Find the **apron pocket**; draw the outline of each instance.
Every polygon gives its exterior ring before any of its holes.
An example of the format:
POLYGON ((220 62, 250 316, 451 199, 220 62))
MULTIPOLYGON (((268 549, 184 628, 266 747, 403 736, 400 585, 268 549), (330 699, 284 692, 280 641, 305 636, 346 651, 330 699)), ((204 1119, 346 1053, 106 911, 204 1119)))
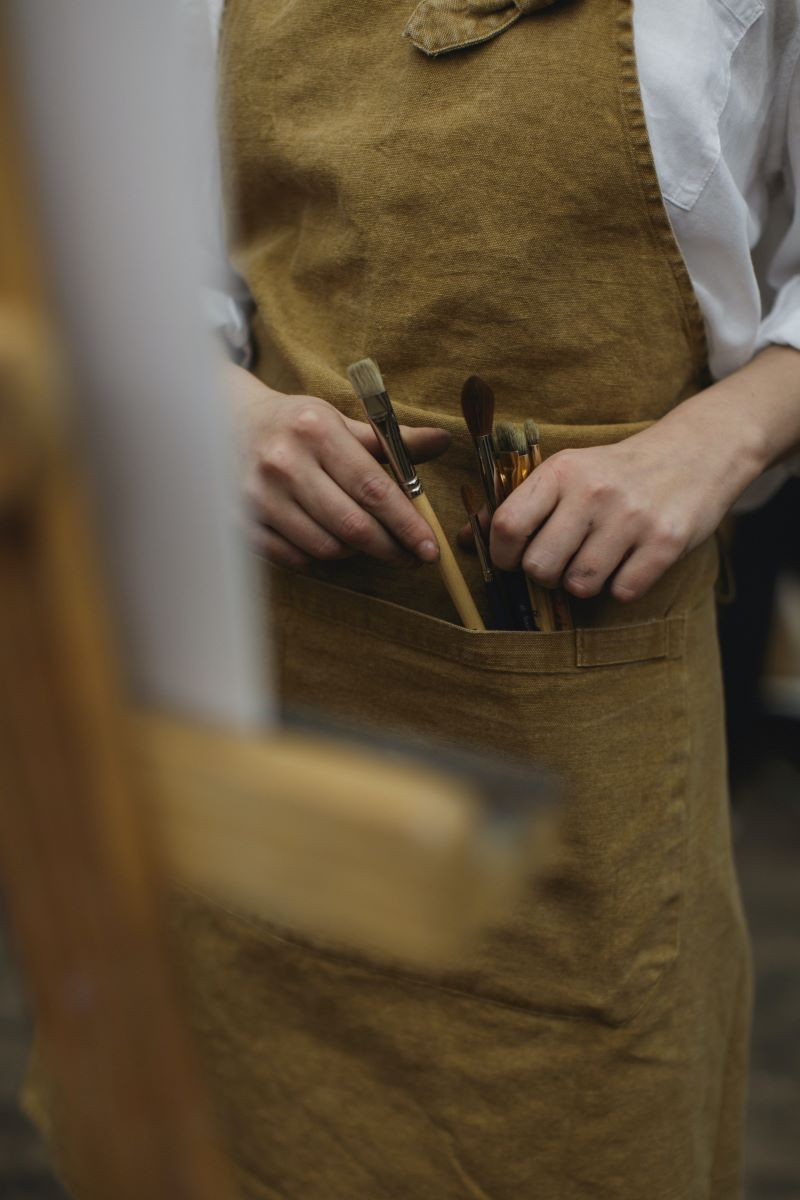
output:
MULTIPOLYGON (((290 572, 274 570, 272 586, 273 626, 281 691, 286 704, 315 707, 372 729, 415 735, 553 769, 562 782, 565 803, 559 854, 545 874, 532 880, 515 911, 482 939, 468 963, 443 971, 414 973, 346 951, 346 959, 504 1004, 539 1012, 622 1024, 634 1016, 676 956, 685 844, 688 739, 683 654, 687 616, 672 617, 634 625, 551 633, 474 632, 427 615, 290 572)), ((314 949, 337 953, 329 944, 315 944, 314 949)))

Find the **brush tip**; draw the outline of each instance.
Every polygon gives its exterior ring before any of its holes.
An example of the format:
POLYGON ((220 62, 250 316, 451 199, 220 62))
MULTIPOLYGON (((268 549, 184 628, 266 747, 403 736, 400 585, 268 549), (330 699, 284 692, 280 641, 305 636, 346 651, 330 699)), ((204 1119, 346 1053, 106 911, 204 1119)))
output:
POLYGON ((527 419, 524 423, 524 429, 525 437, 528 448, 538 445, 540 440, 540 436, 538 426, 535 421, 531 419, 527 419))
POLYGON ((473 375, 468 378, 462 386, 461 397, 462 412, 470 433, 473 438, 490 435, 492 431, 495 403, 494 394, 489 384, 479 377, 473 375))
POLYGON ((463 483, 461 486, 461 494, 463 505, 468 516, 478 515, 479 507, 475 491, 469 483, 463 483))
POLYGON ((515 427, 511 423, 504 421, 498 421, 495 426, 494 436, 497 449, 499 453, 507 453, 516 451, 517 447, 517 441, 515 427))
POLYGON ((374 360, 367 358, 350 365, 347 369, 347 375, 354 390, 358 396, 364 399, 385 393, 385 388, 380 371, 374 360))

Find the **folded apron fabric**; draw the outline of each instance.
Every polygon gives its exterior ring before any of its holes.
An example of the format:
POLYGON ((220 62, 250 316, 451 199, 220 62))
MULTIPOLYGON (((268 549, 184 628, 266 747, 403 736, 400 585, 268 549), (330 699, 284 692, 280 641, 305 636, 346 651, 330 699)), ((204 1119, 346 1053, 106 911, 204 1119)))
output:
MULTIPOLYGON (((749 959, 730 847, 720 680, 713 595, 717 553, 710 541, 679 562, 641 601, 623 606, 607 595, 574 604, 575 633, 470 632, 459 626, 435 568, 411 570, 357 558, 316 565, 303 575, 272 571, 271 614, 283 696, 374 727, 420 734, 555 768, 568 800, 560 858, 459 969, 419 972, 307 939, 187 895, 175 914, 197 1028, 244 1197, 290 1200, 731 1200, 741 1194, 741 1141, 750 1000, 749 959)), ((256 373, 279 391, 323 397, 354 418, 363 416, 346 380, 346 365, 367 354, 378 360, 402 422, 443 425, 454 434, 451 449, 420 472, 451 541, 464 520, 459 485, 479 478, 458 402, 464 378, 477 373, 493 384, 500 418, 539 423, 543 452, 616 442, 657 419, 708 382, 703 320, 662 202, 643 113, 633 48, 631 0, 508 3, 484 0, 228 0, 220 49, 224 155, 235 264, 255 297, 256 373)), ((474 598, 483 603, 477 562, 460 554, 474 598)))

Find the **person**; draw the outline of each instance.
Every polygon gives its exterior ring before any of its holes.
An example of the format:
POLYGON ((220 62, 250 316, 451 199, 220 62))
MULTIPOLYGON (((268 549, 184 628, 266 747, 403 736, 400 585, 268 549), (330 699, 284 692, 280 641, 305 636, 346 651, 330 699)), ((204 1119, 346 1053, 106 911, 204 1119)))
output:
MULTIPOLYGON (((218 65, 230 259, 252 298, 249 366, 230 365, 229 386, 241 418, 252 541, 269 560, 277 669, 284 696, 360 721, 461 743, 555 768, 568 798, 560 858, 463 965, 423 974, 185 898, 178 917, 194 1010, 244 1195, 312 1200, 374 1200, 378 1197, 505 1200, 731 1200, 742 1193, 742 1123, 750 1007, 749 955, 731 857, 713 588, 719 565, 714 533, 725 513, 754 485, 767 488, 800 442, 800 2, 792 0, 435 0, 350 4, 331 0, 227 0, 218 65), (495 513, 490 537, 493 562, 570 593, 575 632, 471 632, 458 626, 436 571, 433 533, 383 469, 344 370, 366 354, 378 361, 433 503, 451 539, 461 530, 460 482, 476 479, 473 449, 458 408, 463 379, 477 373, 493 385, 500 417, 538 422, 545 461, 495 513)), ((479 604, 478 570, 462 543, 461 562, 479 604)))
MULTIPOLYGON (((749 962, 731 860, 713 594, 718 559, 713 533, 730 507, 800 442, 800 4, 681 0, 667 10, 655 0, 436 0, 365 7, 318 0, 299 5, 227 0, 218 67, 231 260, 253 299, 250 370, 231 366, 231 389, 241 413, 253 542, 273 563, 272 593, 279 676, 285 695, 343 715, 543 762, 560 772, 569 801, 562 860, 464 966, 428 976, 189 904, 181 918, 209 1059, 253 1194, 314 1197, 436 1196, 727 1200, 741 1192, 741 1131, 749 1015, 749 962), (578 633, 473 633, 459 628, 435 571, 409 567, 437 556, 429 528, 375 460, 376 446, 344 374, 348 363, 367 354, 378 360, 433 502, 451 539, 463 524, 458 483, 475 477, 474 454, 457 406, 462 380, 475 372, 493 384, 499 416, 538 421, 545 461, 494 515, 490 544, 494 563, 570 593, 578 633)), ((480 603, 478 569, 463 553, 464 571, 480 603)))

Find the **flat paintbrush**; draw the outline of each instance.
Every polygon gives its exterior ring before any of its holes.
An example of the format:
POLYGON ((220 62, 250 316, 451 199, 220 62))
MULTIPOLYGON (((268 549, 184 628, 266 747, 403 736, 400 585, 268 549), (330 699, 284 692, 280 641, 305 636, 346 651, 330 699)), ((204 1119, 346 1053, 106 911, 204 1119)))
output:
POLYGON ((510 422, 498 421, 495 430, 495 460, 497 465, 498 485, 498 494, 504 501, 511 495, 516 485, 516 480, 519 470, 519 457, 516 447, 515 428, 510 422))
MULTIPOLYGON (((570 630, 574 628, 569 599, 563 588, 558 587, 549 591, 549 597, 554 627, 558 630, 570 630)), ((535 421, 529 419, 524 422, 524 435, 532 469, 536 469, 543 461, 540 443, 539 429, 535 421)))
POLYGON ((484 624, 438 519, 424 491, 417 472, 403 440, 393 408, 377 365, 369 358, 351 365, 348 369, 348 376, 355 392, 361 400, 367 417, 375 433, 398 483, 432 529, 440 550, 439 568, 443 581, 464 625, 473 630, 485 630, 484 624))
POLYGON ((461 497, 471 528, 495 630, 508 630, 512 627, 498 579, 493 569, 479 518, 479 505, 473 488, 467 482, 461 485, 461 497))

